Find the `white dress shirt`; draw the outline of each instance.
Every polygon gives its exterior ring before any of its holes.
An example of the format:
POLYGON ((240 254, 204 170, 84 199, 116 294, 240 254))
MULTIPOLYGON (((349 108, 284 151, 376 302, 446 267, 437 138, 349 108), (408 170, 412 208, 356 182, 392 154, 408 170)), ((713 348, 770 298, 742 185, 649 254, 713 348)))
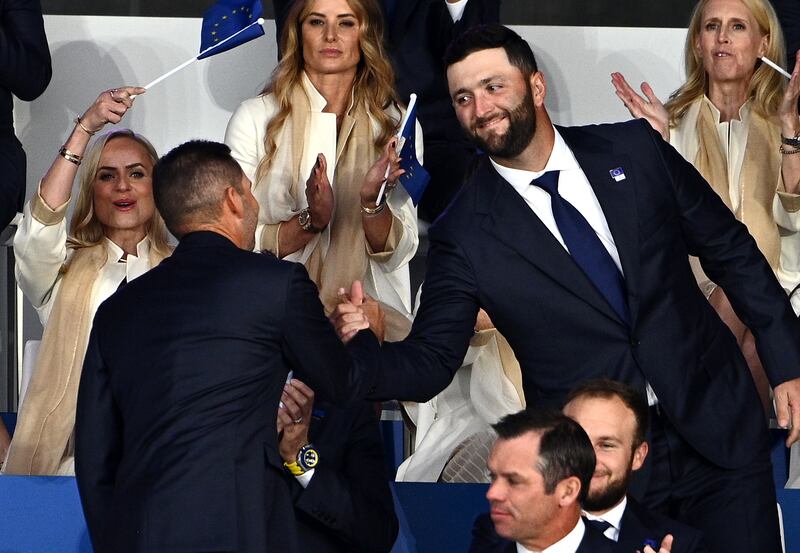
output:
POLYGON ((612 525, 604 531, 604 535, 608 538, 614 541, 618 541, 619 535, 621 528, 621 520, 627 505, 627 497, 623 497, 622 501, 610 510, 600 516, 596 516, 585 511, 583 514, 587 519, 607 522, 612 525))
POLYGON ((460 20, 466 7, 468 0, 459 0, 453 3, 445 2, 445 3, 450 14, 452 21, 456 22, 460 20))
POLYGON ((517 543, 516 545, 518 553, 575 553, 579 547, 585 533, 585 524, 580 517, 575 527, 565 536, 560 540, 540 552, 530 550, 517 543))
MULTIPOLYGON (((540 187, 531 184, 532 180, 549 171, 559 171, 559 194, 579 211, 593 229, 619 270, 624 275, 617 248, 598 200, 588 180, 573 154, 555 127, 555 138, 552 151, 544 169, 538 172, 515 169, 502 166, 490 158, 491 163, 497 171, 525 201, 531 209, 564 248, 569 251, 557 226, 553 215, 550 194, 540 187)), ((659 402, 648 382, 646 388, 649 406, 659 402)))

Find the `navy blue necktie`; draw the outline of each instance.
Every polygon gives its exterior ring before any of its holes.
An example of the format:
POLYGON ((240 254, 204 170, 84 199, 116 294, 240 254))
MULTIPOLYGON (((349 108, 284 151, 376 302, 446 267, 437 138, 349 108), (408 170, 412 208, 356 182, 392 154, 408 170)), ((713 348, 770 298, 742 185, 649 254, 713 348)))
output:
POLYGON ((623 276, 594 230, 577 209, 560 195, 558 191, 559 171, 548 171, 530 183, 541 188, 550 194, 553 215, 557 226, 571 256, 624 322, 630 325, 630 316, 626 298, 626 288, 623 276))
POLYGON ((585 521, 588 525, 593 527, 601 533, 604 534, 606 530, 612 526, 610 523, 604 520, 589 519, 585 519, 585 521))

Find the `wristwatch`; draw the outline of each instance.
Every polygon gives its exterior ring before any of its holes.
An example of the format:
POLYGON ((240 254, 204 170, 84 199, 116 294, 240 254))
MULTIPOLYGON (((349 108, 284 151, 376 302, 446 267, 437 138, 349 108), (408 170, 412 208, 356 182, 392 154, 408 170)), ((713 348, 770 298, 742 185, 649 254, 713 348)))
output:
POLYGON ((306 472, 316 467, 319 461, 319 455, 313 444, 309 443, 299 449, 296 460, 297 465, 305 472, 306 472))
POLYGON ((306 208, 299 212, 298 221, 299 224, 303 230, 308 232, 315 233, 319 233, 324 229, 313 226, 310 209, 306 208))

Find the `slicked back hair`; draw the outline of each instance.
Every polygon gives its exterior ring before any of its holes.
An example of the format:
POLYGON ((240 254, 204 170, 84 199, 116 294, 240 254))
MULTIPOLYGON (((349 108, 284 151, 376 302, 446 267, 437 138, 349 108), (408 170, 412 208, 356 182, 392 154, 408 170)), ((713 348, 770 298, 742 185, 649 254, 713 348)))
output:
POLYGON ((500 439, 508 440, 520 437, 530 432, 538 434, 540 438, 537 469, 543 477, 546 493, 552 494, 559 482, 573 475, 580 480, 581 486, 578 501, 582 504, 587 494, 596 463, 595 453, 589 437, 579 424, 559 411, 547 409, 527 409, 504 417, 493 426, 500 439))
POLYGON ((232 186, 240 195, 244 193, 241 182, 242 171, 239 165, 231 156, 229 147, 222 143, 200 140, 193 140, 176 147, 158 161, 153 172, 153 192, 156 205, 171 233, 179 238, 191 230, 194 225, 213 222, 220 216, 222 204, 227 188, 232 186))
POLYGON ((463 60, 472 53, 488 49, 503 48, 511 65, 519 69, 526 78, 539 70, 531 47, 522 37, 510 29, 500 24, 486 24, 473 27, 456 37, 449 45, 444 56, 444 62, 446 68, 463 60))

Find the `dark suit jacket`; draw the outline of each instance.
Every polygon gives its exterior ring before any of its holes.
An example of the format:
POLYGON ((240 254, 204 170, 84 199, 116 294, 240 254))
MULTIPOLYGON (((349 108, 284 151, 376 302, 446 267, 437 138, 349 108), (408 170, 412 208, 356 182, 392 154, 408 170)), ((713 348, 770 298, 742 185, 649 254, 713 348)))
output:
POLYGON ((620 550, 632 553, 643 550, 645 542, 656 543, 654 550, 658 551, 658 546, 667 534, 672 534, 674 539, 671 551, 675 553, 706 553, 706 548, 703 542, 702 532, 689 526, 647 509, 630 496, 627 499, 627 504, 620 525, 620 531, 617 542, 620 550))
POLYGON ((25 196, 26 157, 21 145, 15 135, 13 123, 13 95, 24 101, 31 101, 43 93, 51 78, 51 60, 43 23, 42 14, 39 0, 0 0, 0 176, 0 230, 6 227, 17 211, 21 211, 25 196))
MULTIPOLYGON (((476 518, 473 528, 473 539, 469 549, 469 553, 517 553, 516 543, 498 536, 488 513, 484 513, 476 518)), ((575 553, 613 553, 617 551, 614 542, 606 538, 598 531, 587 525, 584 536, 575 553)))
POLYGON ((646 381, 651 384, 668 419, 701 455, 722 467, 740 467, 767 450, 767 427, 749 371, 733 337, 701 293, 688 265, 688 255, 698 255, 707 274, 726 291, 738 315, 755 334, 759 354, 773 385, 800 376, 800 326, 770 268, 744 226, 739 223, 693 167, 641 120, 617 124, 559 129, 594 189, 616 244, 626 280, 631 326, 625 324, 513 188, 484 160, 453 203, 430 230, 430 249, 420 309, 406 341, 383 345, 383 368, 372 395, 426 402, 448 384, 466 352, 478 308, 482 306, 511 345, 521 365, 524 391, 529 404, 560 407, 567 392, 580 381, 605 376, 644 390, 646 381), (621 167, 626 179, 616 182, 608 171, 621 167))
POLYGON ((398 534, 398 524, 385 467, 383 443, 374 404, 366 402, 347 408, 339 408, 317 401, 308 437, 320 454, 320 462, 308 487, 303 489, 292 476, 290 484, 298 521, 299 551, 321 553, 348 553, 354 551, 362 553, 385 553, 391 550, 398 534))
POLYGON ((234 552, 296 551, 296 533, 291 495, 277 447, 275 421, 281 391, 289 369, 320 394, 340 403, 360 392, 360 373, 323 313, 317 290, 302 265, 242 250, 216 232, 195 232, 184 237, 171 257, 109 298, 97 311, 82 374, 76 415, 76 477, 95 553, 156 552, 234 552))

